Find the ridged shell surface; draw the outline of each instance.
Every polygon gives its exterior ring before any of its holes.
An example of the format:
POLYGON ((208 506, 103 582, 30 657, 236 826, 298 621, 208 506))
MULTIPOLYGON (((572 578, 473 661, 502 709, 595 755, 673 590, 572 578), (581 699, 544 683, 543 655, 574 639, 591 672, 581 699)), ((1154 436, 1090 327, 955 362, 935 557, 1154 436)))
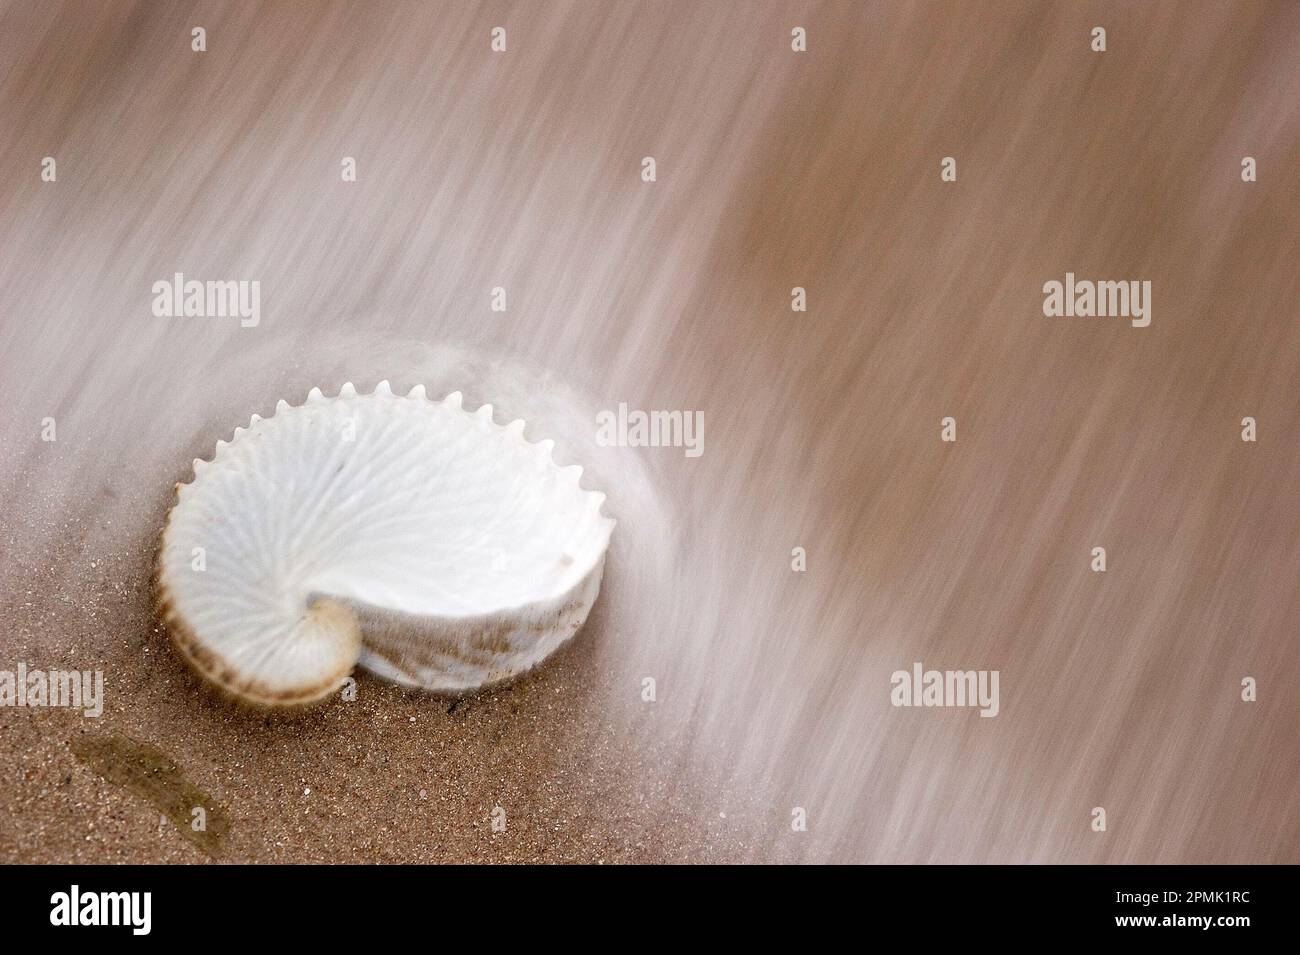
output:
POLYGON ((206 678, 242 699, 265 704, 306 703, 335 691, 357 663, 390 680, 434 691, 467 691, 520 675, 543 659, 581 627, 599 591, 605 554, 614 522, 600 513, 604 495, 580 487, 581 468, 555 465, 550 442, 525 441, 523 421, 497 425, 487 404, 473 413, 463 410, 459 393, 431 402, 419 386, 403 398, 381 383, 373 394, 360 395, 348 384, 333 398, 315 389, 301 407, 281 402, 272 418, 254 418, 228 442, 219 442, 212 462, 195 461, 195 479, 179 486, 160 544, 156 573, 159 603, 176 647, 206 678))

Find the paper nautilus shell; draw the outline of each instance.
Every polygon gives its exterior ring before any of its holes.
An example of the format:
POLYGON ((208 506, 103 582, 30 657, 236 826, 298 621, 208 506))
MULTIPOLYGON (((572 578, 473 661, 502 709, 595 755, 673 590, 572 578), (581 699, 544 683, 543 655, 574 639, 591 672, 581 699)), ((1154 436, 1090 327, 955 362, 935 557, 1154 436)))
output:
POLYGON ((598 593, 613 521, 600 513, 605 495, 580 487, 581 466, 559 467, 552 459, 553 441, 525 441, 523 420, 498 426, 488 405, 466 412, 459 393, 431 402, 420 385, 403 398, 382 381, 373 394, 361 395, 348 383, 335 398, 314 389, 301 407, 280 402, 274 415, 238 429, 230 442, 218 441, 213 461, 195 460, 193 481, 179 485, 160 543, 155 574, 159 607, 176 648, 203 677, 243 700, 267 705, 308 703, 334 692, 358 664, 394 682, 434 691, 468 691, 512 678, 536 666, 582 626, 598 593))

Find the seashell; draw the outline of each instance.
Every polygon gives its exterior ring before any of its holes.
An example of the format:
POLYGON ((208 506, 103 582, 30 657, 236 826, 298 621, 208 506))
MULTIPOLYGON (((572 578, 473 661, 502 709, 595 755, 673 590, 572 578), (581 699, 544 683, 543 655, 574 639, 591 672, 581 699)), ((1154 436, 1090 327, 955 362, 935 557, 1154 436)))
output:
POLYGON ((314 387, 302 406, 279 402, 273 417, 254 417, 227 442, 219 441, 212 461, 195 460, 193 481, 180 485, 161 538, 155 571, 158 603, 176 648, 203 677, 242 700, 268 705, 309 703, 335 692, 357 664, 397 683, 432 691, 468 691, 510 679, 537 665, 581 627, 599 591, 606 551, 614 521, 600 514, 605 495, 580 487, 581 467, 557 467, 548 442, 527 442, 522 420, 498 426, 489 404, 468 413, 457 391, 440 402, 428 400, 422 385, 396 397, 385 380, 368 396, 348 384, 332 399, 314 387))

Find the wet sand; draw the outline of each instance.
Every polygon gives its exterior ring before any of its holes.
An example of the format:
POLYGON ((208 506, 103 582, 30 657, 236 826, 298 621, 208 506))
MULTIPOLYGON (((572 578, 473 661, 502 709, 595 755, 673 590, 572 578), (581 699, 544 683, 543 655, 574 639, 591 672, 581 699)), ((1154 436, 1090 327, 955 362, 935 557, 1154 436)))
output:
MULTIPOLYGON (((115 583, 137 569, 126 559, 100 561, 104 574, 87 573, 84 583, 97 585, 81 635, 72 637, 69 658, 85 663, 88 645, 109 676, 106 713, 96 720, 65 710, 0 710, 0 734, 13 757, 0 789, 6 819, 0 830, 0 853, 7 861, 108 862, 629 862, 718 861, 743 855, 748 847, 740 834, 755 821, 716 793, 710 802, 674 771, 673 753, 629 745, 609 719, 587 638, 561 651, 547 666, 505 690, 454 700, 405 692, 360 673, 355 702, 335 701, 298 716, 233 709, 184 669, 151 618, 147 596, 138 587, 119 592, 115 583), (141 793, 107 780, 71 752, 80 741, 124 738, 151 742, 177 761, 186 778, 207 794, 207 832, 216 830, 217 812, 231 821, 222 839, 191 840, 188 814, 177 824, 141 793), (506 832, 493 834, 491 814, 497 805, 506 810, 506 832), (117 639, 104 641, 106 624, 117 639)), ((17 656, 59 663, 27 642, 14 643, 17 656)), ((124 769, 139 765, 129 752, 106 758, 124 769)))

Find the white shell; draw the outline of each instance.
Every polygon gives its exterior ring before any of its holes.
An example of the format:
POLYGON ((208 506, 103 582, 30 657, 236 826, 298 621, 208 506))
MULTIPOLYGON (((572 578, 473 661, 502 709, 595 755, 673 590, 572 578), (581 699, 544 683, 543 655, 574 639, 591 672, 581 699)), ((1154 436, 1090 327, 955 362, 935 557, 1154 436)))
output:
POLYGON ((195 480, 179 486, 163 533, 156 569, 159 604, 177 648, 204 677, 243 699, 264 704, 307 703, 338 689, 357 663, 390 680, 434 691, 466 691, 517 676, 541 661, 581 627, 599 591, 604 558, 614 522, 600 513, 605 495, 580 488, 581 467, 560 468, 551 459, 552 442, 530 443, 523 438, 524 422, 496 425, 489 405, 465 412, 458 392, 437 403, 426 399, 422 385, 400 398, 382 381, 372 395, 359 395, 349 382, 334 399, 314 388, 302 407, 280 402, 272 418, 254 418, 228 442, 219 441, 212 462, 195 461, 195 480))

